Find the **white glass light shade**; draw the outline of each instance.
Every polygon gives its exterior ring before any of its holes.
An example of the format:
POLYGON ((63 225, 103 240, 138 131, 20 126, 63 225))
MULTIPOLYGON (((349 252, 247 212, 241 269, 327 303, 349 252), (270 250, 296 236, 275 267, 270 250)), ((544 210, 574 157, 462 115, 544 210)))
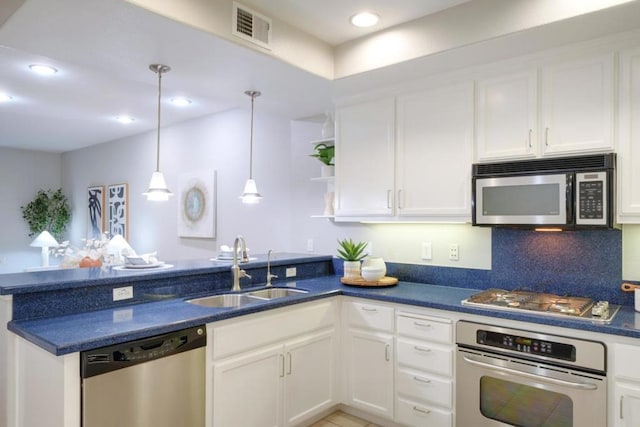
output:
POLYGON ((49 232, 45 230, 40 233, 32 242, 29 246, 36 247, 41 247, 41 266, 45 267, 49 266, 49 247, 57 247, 60 245, 53 236, 49 232))
POLYGON ((173 195, 168 189, 163 175, 160 171, 153 172, 150 182, 149 188, 143 195, 147 196, 147 200, 152 201, 167 201, 169 197, 173 195))
POLYGON ((260 199, 263 197, 258 193, 256 184, 253 179, 248 179, 245 184, 243 193, 240 197, 243 203, 248 204, 255 204, 259 203, 260 199))

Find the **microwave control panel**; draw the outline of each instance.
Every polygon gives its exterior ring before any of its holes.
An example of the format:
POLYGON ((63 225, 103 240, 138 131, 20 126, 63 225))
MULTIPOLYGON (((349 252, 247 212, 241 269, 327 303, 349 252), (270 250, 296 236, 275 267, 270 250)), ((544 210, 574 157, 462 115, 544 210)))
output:
POLYGON ((576 173, 576 225, 607 225, 607 211, 608 207, 607 182, 607 173, 603 171, 598 172, 584 172, 576 173))

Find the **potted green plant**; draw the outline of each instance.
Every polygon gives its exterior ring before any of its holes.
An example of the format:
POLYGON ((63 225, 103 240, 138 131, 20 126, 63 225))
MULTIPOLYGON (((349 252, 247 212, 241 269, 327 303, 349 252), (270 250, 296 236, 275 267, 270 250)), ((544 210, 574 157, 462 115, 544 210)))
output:
POLYGON ((322 163, 321 172, 321 176, 325 177, 328 176, 333 176, 334 164, 335 147, 332 145, 328 145, 323 142, 321 142, 314 145, 315 153, 309 155, 318 159, 322 163))
POLYGON ((61 240, 62 236, 71 220, 71 210, 68 201, 61 188, 57 190, 39 190, 34 200, 33 200, 25 206, 21 206, 22 215, 29 227, 29 236, 33 237, 45 230, 49 231, 57 240, 61 240))
POLYGON ((361 277, 360 270, 361 266, 360 261, 368 255, 365 251, 368 242, 364 241, 356 243, 351 239, 344 239, 342 240, 337 240, 339 245, 337 251, 338 257, 344 260, 344 277, 350 279, 356 279, 361 277))

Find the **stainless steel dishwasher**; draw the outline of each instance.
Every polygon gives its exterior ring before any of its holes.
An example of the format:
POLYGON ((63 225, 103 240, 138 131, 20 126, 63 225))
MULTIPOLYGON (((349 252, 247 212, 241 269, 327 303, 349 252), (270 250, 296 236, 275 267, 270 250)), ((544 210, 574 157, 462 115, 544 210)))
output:
POLYGON ((201 326, 88 351, 81 352, 82 400, 82 427, 114 427, 118 426, 149 427, 204 426, 205 410, 205 361, 206 327, 201 326))

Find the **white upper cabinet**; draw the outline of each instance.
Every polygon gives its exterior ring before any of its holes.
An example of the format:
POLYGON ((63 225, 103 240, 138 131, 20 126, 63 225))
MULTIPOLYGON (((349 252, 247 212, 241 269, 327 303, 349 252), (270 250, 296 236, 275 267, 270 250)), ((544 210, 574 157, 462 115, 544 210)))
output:
POLYGON ((542 150, 543 154, 555 154, 610 151, 614 149, 613 127, 614 107, 614 98, 613 94, 614 82, 613 76, 614 54, 607 54, 585 59, 544 67, 542 71, 542 91, 541 95, 542 105, 541 130, 542 150))
POLYGON ((398 220, 416 218, 440 222, 455 221, 470 221, 470 172, 472 160, 473 128, 473 84, 468 82, 459 84, 423 90, 337 109, 336 174, 336 219, 343 221, 392 217, 398 220))
POLYGON ((537 69, 478 80, 477 85, 476 116, 476 161, 483 161, 607 152, 614 150, 614 55, 610 53, 581 59, 546 65, 540 68, 540 79, 537 69))
POLYGON ((393 216, 394 145, 394 99, 390 97, 336 109, 336 160, 335 217, 382 216, 393 216))
POLYGON ((640 120, 637 119, 640 115, 640 48, 622 51, 620 58, 620 79, 619 130, 618 134, 619 138, 617 163, 618 179, 618 223, 640 223, 640 120))
POLYGON ((404 217, 428 216, 432 219, 455 220, 465 221, 470 219, 470 174, 472 159, 473 121, 473 83, 466 83, 427 90, 397 97, 397 116, 396 199, 397 215, 404 217))
POLYGON ((499 158, 523 158, 536 156, 537 138, 537 74, 535 69, 527 72, 508 75, 477 81, 476 122, 476 148, 478 161, 489 160, 499 158))

